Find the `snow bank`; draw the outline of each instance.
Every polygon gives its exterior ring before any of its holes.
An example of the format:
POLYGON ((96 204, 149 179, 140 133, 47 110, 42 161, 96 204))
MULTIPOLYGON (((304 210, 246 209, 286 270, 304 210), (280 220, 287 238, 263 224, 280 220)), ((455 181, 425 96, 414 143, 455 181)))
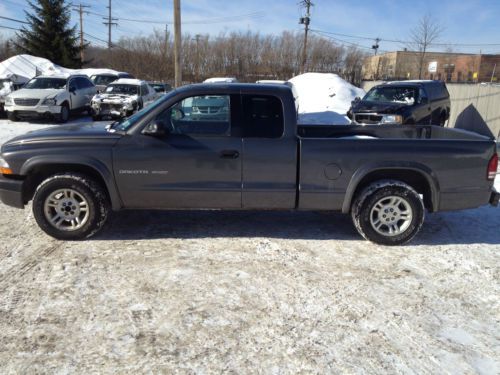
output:
POLYGON ((299 111, 299 123, 304 124, 334 124, 339 125, 350 124, 350 120, 345 116, 353 99, 358 96, 363 98, 365 91, 352 85, 335 74, 325 73, 305 73, 289 80, 293 85, 298 95, 299 111))
POLYGON ((62 67, 53 63, 47 59, 25 54, 14 56, 0 63, 0 76, 11 74, 15 74, 26 77, 31 78, 35 77, 38 74, 48 75, 61 74, 84 74, 90 77, 92 74, 116 74, 120 72, 110 69, 89 68, 85 69, 71 69, 62 67))

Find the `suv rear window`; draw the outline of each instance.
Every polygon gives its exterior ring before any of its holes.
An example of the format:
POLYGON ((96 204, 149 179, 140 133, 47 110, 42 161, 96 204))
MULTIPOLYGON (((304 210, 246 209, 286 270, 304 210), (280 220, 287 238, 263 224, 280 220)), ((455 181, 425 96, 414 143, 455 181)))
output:
POLYGON ((444 83, 440 82, 433 82, 433 83, 425 85, 424 85, 427 92, 431 100, 434 100, 445 99, 449 97, 449 94, 444 83))

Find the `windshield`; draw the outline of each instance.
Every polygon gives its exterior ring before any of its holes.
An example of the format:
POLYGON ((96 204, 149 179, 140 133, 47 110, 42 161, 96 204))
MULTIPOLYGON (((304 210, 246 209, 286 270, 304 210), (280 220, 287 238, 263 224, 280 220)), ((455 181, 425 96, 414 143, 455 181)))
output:
POLYGON ((111 75, 94 75, 89 79, 96 85, 107 85, 117 80, 118 78, 117 76, 111 75))
POLYGON ((133 115, 129 117, 113 123, 111 128, 120 131, 126 131, 139 121, 164 103, 177 94, 176 90, 168 92, 170 93, 164 95, 148 106, 137 112, 133 115))
POLYGON ((35 78, 31 80, 24 86, 24 88, 29 89, 64 89, 67 82, 67 80, 62 78, 35 78))
POLYGON ((159 84, 150 84, 151 88, 152 86, 153 88, 156 92, 162 92, 166 91, 165 87, 163 86, 165 85, 159 84))
POLYGON ((107 93, 119 94, 134 95, 138 95, 139 93, 139 86, 134 85, 122 84, 112 84, 107 87, 105 91, 107 93))
POLYGON ((409 105, 413 105, 416 101, 417 91, 415 88, 409 87, 396 87, 385 86, 381 87, 377 87, 373 88, 367 93, 363 99, 364 101, 381 102, 389 102, 400 103, 409 105))

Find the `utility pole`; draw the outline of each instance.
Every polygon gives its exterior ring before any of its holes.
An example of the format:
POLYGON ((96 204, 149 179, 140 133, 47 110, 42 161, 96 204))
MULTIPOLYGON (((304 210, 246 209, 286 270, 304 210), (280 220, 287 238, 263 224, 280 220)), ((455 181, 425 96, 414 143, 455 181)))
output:
POLYGON ((381 40, 381 39, 377 37, 375 40, 375 44, 371 46, 374 51, 374 55, 377 55, 377 52, 379 48, 379 43, 381 40))
POLYGON ((82 5, 81 3, 77 6, 73 6, 73 10, 77 11, 79 13, 80 27, 80 58, 82 65, 84 62, 84 41, 83 22, 83 18, 84 8, 90 8, 90 6, 88 5, 82 5))
POLYGON ((306 8, 306 13, 305 17, 301 17, 299 20, 299 24, 303 24, 305 28, 304 39, 302 54, 301 69, 301 73, 305 72, 307 57, 307 42, 310 20, 310 10, 311 6, 313 6, 312 0, 302 0, 300 4, 302 6, 306 8))
POLYGON ((199 44, 201 36, 200 34, 196 34, 195 36, 196 46, 196 76, 195 78, 196 82, 199 82, 200 64, 200 63, 199 44))
POLYGON ((112 22, 117 20, 116 18, 112 18, 111 14, 112 14, 111 0, 109 0, 108 11, 108 17, 103 19, 107 20, 107 22, 103 22, 103 24, 108 26, 108 49, 109 51, 112 47, 112 43, 111 30, 113 25, 119 25, 115 22, 112 22))
POLYGON ((182 86, 181 49, 181 13, 180 0, 174 0, 174 60, 175 82, 175 88, 182 86))

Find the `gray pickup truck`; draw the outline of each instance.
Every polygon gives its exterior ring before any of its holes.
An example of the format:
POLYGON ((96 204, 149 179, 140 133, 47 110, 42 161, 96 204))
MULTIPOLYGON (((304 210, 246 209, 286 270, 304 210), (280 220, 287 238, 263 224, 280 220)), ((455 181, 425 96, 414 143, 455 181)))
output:
POLYGON ((350 214, 359 233, 368 240, 387 245, 403 244, 414 237, 423 223, 425 210, 432 212, 463 209, 498 203, 499 197, 493 186, 498 160, 493 139, 471 132, 429 125, 313 126, 298 125, 294 91, 286 85, 231 84, 202 84, 183 87, 169 93, 145 109, 128 118, 107 126, 101 123, 54 127, 29 133, 11 140, 2 146, 0 158, 0 198, 5 204, 22 208, 32 199, 34 216, 41 229, 55 238, 66 240, 88 238, 104 226, 110 210, 133 209, 327 210, 350 214), (198 107, 208 98, 223 105, 198 107))

